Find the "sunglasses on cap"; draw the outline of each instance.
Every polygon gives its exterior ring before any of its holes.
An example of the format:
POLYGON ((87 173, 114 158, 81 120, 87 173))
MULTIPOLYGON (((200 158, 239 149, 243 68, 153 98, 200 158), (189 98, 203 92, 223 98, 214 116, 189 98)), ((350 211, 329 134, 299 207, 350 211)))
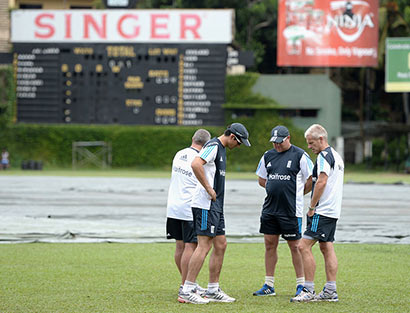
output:
POLYGON ((233 135, 239 146, 240 145, 242 144, 242 143, 238 138, 236 135, 233 135))

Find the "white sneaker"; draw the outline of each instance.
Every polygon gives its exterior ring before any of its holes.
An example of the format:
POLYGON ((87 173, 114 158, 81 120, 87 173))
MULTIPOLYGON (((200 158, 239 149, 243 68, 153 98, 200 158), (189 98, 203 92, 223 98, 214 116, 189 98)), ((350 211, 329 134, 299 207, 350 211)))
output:
POLYGON ((210 302, 223 302, 227 303, 234 302, 236 299, 227 295, 219 288, 217 292, 215 293, 209 293, 208 291, 206 292, 204 297, 205 299, 209 299, 210 302))
POLYGON ((311 292, 306 288, 304 287, 300 293, 300 294, 292 298, 291 298, 290 302, 306 302, 315 301, 315 291, 311 292))
POLYGON ((202 304, 206 304, 210 302, 208 299, 203 298, 199 295, 196 293, 192 291, 192 292, 185 293, 181 292, 178 297, 178 301, 181 303, 185 303, 202 304))
POLYGON ((203 288, 199 285, 197 285, 194 289, 194 291, 202 297, 204 297, 205 293, 206 293, 207 289, 203 288))
POLYGON ((315 301, 325 301, 334 302, 338 302, 338 296, 336 291, 329 291, 324 288, 319 294, 315 296, 315 301))

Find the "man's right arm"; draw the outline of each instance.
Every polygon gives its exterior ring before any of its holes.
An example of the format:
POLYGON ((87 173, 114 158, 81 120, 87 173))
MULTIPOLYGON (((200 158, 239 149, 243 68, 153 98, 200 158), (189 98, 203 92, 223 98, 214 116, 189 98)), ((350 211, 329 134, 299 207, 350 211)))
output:
POLYGON ((260 160, 256 171, 256 175, 258 175, 258 182, 261 187, 266 188, 267 174, 264 157, 264 155, 263 155, 260 160))
POLYGON ((266 182, 267 180, 261 177, 258 177, 258 182, 261 187, 266 188, 266 182))
POLYGON ((215 191, 210 185, 206 178, 205 172, 203 166, 203 165, 207 162, 200 157, 198 156, 196 157, 195 157, 191 164, 191 166, 196 177, 201 184, 210 196, 213 201, 216 201, 216 193, 215 191))

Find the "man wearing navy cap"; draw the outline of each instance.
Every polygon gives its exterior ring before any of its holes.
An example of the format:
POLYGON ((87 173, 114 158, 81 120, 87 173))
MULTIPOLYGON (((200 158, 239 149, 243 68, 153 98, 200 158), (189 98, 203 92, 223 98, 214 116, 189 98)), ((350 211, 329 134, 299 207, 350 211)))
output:
POLYGON ((302 149, 291 144, 289 130, 284 126, 276 126, 271 132, 270 140, 275 148, 265 152, 260 161, 256 173, 259 177, 258 181, 260 186, 266 189, 266 197, 264 202, 260 220, 260 232, 264 234, 265 250, 265 267, 266 273, 265 282, 261 289, 252 294, 256 296, 262 296, 275 295, 274 282, 274 274, 278 258, 277 251, 280 235, 286 240, 291 252, 293 265, 296 273, 296 296, 302 291, 304 282, 304 271, 302 258, 298 246, 300 241, 303 211, 303 199, 304 195, 311 185, 313 164, 307 153, 302 149))
POLYGON ((225 234, 225 225, 223 208, 224 202, 226 161, 226 147, 233 149, 238 147, 242 144, 250 147, 249 134, 245 126, 239 123, 234 123, 229 125, 223 134, 217 138, 213 138, 205 144, 200 153, 193 161, 191 165, 198 182, 191 204, 195 230, 197 235, 198 245, 191 258, 189 263, 187 277, 182 291, 179 296, 179 301, 182 302, 198 304, 205 304, 211 302, 234 302, 235 298, 229 296, 223 292, 219 286, 219 278, 223 262, 224 255, 227 245, 225 234), (213 250, 209 262, 209 282, 207 290, 203 298, 197 293, 195 293, 196 279, 202 267, 204 261, 208 253, 213 246, 213 250))

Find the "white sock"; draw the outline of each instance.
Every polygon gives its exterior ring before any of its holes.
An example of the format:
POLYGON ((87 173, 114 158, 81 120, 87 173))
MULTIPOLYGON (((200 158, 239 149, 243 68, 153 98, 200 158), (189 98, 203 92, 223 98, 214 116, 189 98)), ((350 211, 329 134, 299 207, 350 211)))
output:
POLYGON ((192 292, 195 287, 196 287, 196 283, 195 282, 191 282, 186 280, 183 287, 183 293, 185 293, 192 292))
POLYGON ((305 277, 299 277, 297 278, 296 279, 296 286, 300 285, 304 285, 305 283, 305 277))
POLYGON ((215 283, 208 283, 207 292, 211 294, 218 292, 219 288, 219 283, 217 282, 215 283))
POLYGON ((265 284, 266 284, 271 287, 273 288, 274 286, 274 277, 272 276, 265 276, 265 284))
POLYGON ((325 287, 326 290, 332 291, 336 291, 336 281, 327 281, 324 287, 325 287))
POLYGON ((305 281, 304 287, 309 290, 309 292, 313 293, 315 291, 314 282, 312 281, 305 281))

